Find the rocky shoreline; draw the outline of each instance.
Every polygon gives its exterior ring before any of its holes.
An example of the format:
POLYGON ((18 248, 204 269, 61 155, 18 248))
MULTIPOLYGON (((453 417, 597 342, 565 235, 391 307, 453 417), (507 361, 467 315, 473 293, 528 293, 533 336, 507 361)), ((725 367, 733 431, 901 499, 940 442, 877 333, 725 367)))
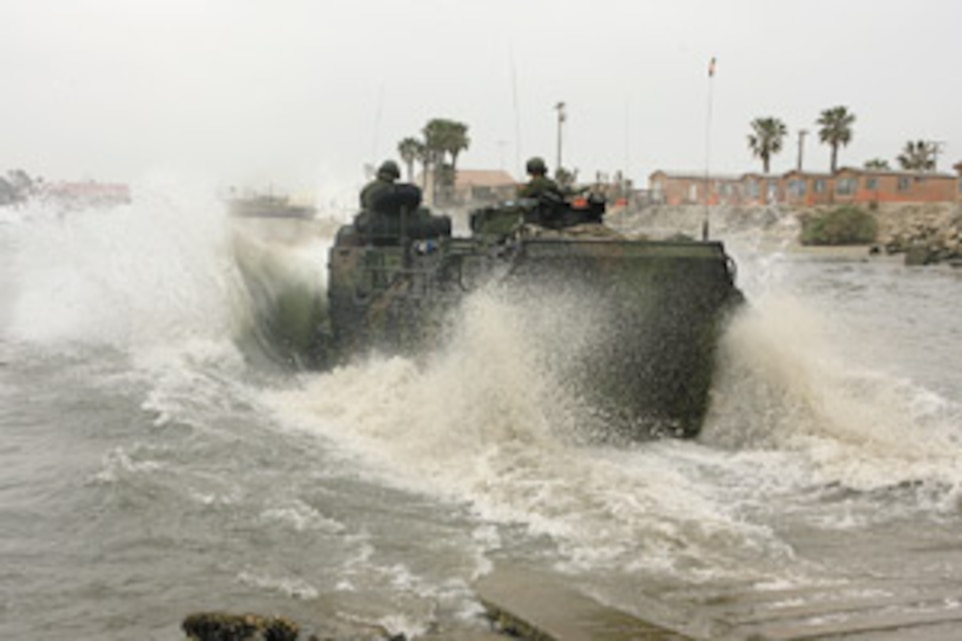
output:
POLYGON ((907 265, 923 265, 944 262, 954 263, 962 260, 962 204, 919 204, 880 208, 875 214, 879 227, 877 241, 871 250, 875 253, 904 254, 907 265))
POLYGON ((306 633, 305 641, 406 641, 405 635, 393 635, 382 628, 375 626, 355 626, 348 630, 342 626, 330 627, 321 633, 316 630, 306 630, 294 620, 284 616, 269 616, 251 613, 232 613, 215 611, 193 613, 184 618, 181 627, 188 641, 299 641, 302 632, 306 633))
MULTIPOLYGON (((618 229, 634 233, 646 233, 656 238, 682 233, 694 238, 700 237, 702 227, 707 219, 712 237, 723 238, 757 236, 772 244, 789 249, 800 248, 801 221, 830 211, 837 206, 825 206, 796 208, 778 205, 742 207, 723 206, 706 208, 702 205, 666 206, 661 205, 611 212, 607 220, 618 229)), ((874 243, 856 246, 863 248, 865 254, 899 256, 909 265, 924 265, 944 262, 962 264, 962 203, 883 203, 865 210, 878 222, 878 232, 874 243)), ((852 246, 834 248, 848 255, 853 250, 852 246)))

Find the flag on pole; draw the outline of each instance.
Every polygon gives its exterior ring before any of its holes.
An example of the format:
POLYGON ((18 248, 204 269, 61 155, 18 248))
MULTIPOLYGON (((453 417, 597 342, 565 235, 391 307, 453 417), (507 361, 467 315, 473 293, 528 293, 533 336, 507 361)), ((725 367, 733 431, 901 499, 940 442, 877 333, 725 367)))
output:
POLYGON ((708 73, 709 79, 713 77, 715 73, 716 62, 716 58, 713 56, 710 60, 708 69, 708 73))

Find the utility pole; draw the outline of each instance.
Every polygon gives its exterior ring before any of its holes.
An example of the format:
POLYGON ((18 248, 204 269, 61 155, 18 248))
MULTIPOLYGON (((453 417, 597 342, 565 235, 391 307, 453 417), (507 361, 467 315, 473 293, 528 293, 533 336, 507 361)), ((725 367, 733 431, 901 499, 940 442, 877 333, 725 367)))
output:
POLYGON ((804 141, 805 137, 809 132, 805 129, 800 129, 798 132, 798 146, 797 169, 798 172, 801 172, 803 168, 803 157, 804 141))
POLYGON ((556 173, 562 168, 562 127, 566 119, 565 106, 566 108, 565 102, 561 101, 554 106, 558 113, 557 118, 557 146, 556 173))

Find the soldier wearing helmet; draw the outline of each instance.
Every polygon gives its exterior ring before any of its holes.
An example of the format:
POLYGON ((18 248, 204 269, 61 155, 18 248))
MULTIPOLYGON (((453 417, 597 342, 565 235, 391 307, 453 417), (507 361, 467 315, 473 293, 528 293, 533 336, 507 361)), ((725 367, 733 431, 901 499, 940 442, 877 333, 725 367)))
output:
POLYGON ((400 170, 398 164, 392 160, 387 160, 381 164, 377 171, 376 178, 367 184, 360 193, 360 202, 362 210, 370 210, 375 194, 391 188, 400 176, 400 170))
POLYGON ((556 182, 547 176, 547 168, 544 160, 539 157, 534 157, 529 159, 526 165, 526 170, 531 179, 518 190, 518 196, 522 198, 539 198, 544 195, 555 196, 559 198, 563 196, 562 191, 556 182))

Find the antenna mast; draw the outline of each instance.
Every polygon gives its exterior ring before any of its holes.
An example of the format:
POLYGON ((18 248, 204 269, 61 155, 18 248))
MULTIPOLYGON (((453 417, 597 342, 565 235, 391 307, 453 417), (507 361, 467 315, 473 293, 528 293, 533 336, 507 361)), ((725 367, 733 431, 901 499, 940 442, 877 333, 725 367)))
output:
POLYGON ((704 187, 705 207, 705 214, 702 229, 702 240, 708 240, 709 234, 710 190, 710 151, 712 115, 713 91, 713 80, 715 72, 716 58, 713 56, 710 61, 708 71, 708 95, 705 144, 705 183, 704 187))

